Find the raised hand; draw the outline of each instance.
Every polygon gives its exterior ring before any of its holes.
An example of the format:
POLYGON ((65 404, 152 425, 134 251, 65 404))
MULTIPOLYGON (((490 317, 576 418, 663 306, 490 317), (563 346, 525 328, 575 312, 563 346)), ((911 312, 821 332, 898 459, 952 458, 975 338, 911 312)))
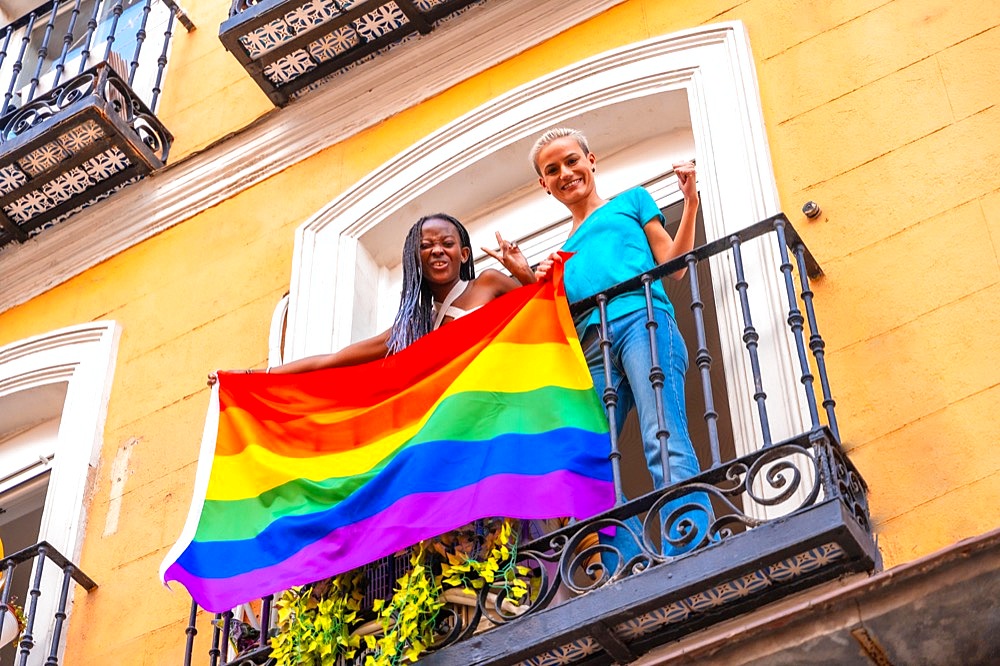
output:
POLYGON ((531 268, 516 242, 503 239, 500 233, 495 233, 499 250, 495 250, 485 247, 481 248, 484 252, 498 261, 519 281, 524 285, 534 281, 531 268))
POLYGON ((689 161, 679 162, 672 165, 675 174, 677 178, 680 189, 686 200, 691 200, 697 198, 696 172, 694 159, 689 161))

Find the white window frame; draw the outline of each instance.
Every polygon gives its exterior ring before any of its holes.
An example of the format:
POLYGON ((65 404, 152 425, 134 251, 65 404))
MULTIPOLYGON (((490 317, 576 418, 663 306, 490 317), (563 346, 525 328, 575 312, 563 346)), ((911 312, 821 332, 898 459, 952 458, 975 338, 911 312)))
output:
MULTIPOLYGON (((78 564, 87 527, 87 497, 89 473, 97 465, 102 448, 105 419, 115 365, 120 328, 114 321, 99 321, 62 329, 9 344, 0 348, 0 397, 50 384, 67 383, 66 396, 62 408, 55 452, 40 527, 39 539, 47 541, 70 560, 78 564)), ((50 562, 44 569, 43 586, 49 592, 38 599, 37 618, 54 618, 62 576, 50 562)), ((48 623, 36 624, 35 641, 38 646, 46 645, 52 628, 48 623)), ((38 649, 32 651, 31 663, 41 664, 47 655, 38 649)))
MULTIPOLYGON (((736 21, 678 32, 619 48, 579 62, 516 89, 463 116, 390 160, 305 222, 297 231, 293 262, 287 339, 289 359, 330 351, 351 342, 357 304, 377 287, 356 279, 358 264, 371 263, 358 240, 388 217, 469 164, 484 159, 503 146, 536 135, 564 120, 627 99, 679 90, 686 92, 698 158, 699 183, 707 238, 717 239, 781 211, 767 143, 753 60, 745 27, 736 21)), ((759 351, 762 360, 770 426, 774 441, 808 430, 808 410, 798 377, 797 354, 785 331, 787 310, 781 276, 774 270, 780 263, 774 241, 750 243, 743 248, 744 265, 750 283, 754 324, 761 336, 759 351)), ((732 262, 724 255, 713 260, 714 289, 723 336, 722 350, 738 454, 753 452, 762 438, 756 412, 750 363, 739 335, 743 327, 732 262)))

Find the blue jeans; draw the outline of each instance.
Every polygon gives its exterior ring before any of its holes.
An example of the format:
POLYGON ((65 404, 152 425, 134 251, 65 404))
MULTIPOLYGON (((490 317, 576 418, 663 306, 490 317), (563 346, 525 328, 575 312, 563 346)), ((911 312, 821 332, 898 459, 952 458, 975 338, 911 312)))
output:
MULTIPOLYGON (((625 419, 632 407, 636 407, 647 465, 652 477, 654 489, 659 489, 696 475, 700 470, 688 429, 684 388, 684 379, 688 364, 688 354, 684 341, 672 316, 661 310, 654 310, 654 318, 657 323, 655 336, 659 363, 665 375, 662 393, 664 424, 669 435, 667 441, 668 477, 665 481, 660 442, 657 436, 659 429, 655 392, 649 377, 652 358, 645 310, 639 310, 608 322, 608 337, 611 343, 610 356, 611 385, 617 394, 616 418, 619 435, 625 419)), ((603 354, 597 329, 593 325, 583 335, 583 349, 598 395, 602 397, 606 386, 603 354)), ((705 493, 695 493, 668 503, 660 512, 665 517, 682 505, 696 503, 702 509, 686 511, 682 516, 693 521, 699 532, 698 542, 705 535, 711 516, 710 501, 705 493)), ((627 560, 639 551, 632 539, 620 534, 610 540, 602 535, 602 543, 614 544, 627 560)), ((664 544, 664 555, 676 555, 691 549, 664 544)), ((641 527, 636 517, 626 522, 638 534, 641 527)), ((679 536, 676 531, 668 536, 679 536)))

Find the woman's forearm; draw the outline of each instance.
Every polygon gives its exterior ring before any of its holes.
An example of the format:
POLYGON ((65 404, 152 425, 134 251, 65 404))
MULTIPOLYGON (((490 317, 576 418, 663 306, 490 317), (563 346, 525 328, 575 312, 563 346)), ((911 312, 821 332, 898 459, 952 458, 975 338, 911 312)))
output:
POLYGON ((295 360, 284 364, 272 367, 268 370, 258 370, 254 372, 269 372, 273 374, 293 374, 313 371, 336 367, 342 367, 362 364, 384 358, 388 353, 387 345, 389 334, 388 330, 373 337, 352 344, 334 353, 317 355, 295 360))

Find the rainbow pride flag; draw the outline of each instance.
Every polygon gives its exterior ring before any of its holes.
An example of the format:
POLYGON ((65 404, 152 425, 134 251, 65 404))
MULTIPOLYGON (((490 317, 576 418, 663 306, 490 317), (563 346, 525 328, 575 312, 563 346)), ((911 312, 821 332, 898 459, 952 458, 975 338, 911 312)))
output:
POLYGON ((161 565, 161 580, 181 582, 201 607, 220 613, 252 599, 344 572, 483 517, 500 516, 527 519, 590 516, 611 506, 614 499, 606 418, 581 352, 558 275, 555 280, 520 288, 419 340, 399 354, 368 364, 295 375, 221 373, 212 395, 190 514, 181 537, 161 565))

